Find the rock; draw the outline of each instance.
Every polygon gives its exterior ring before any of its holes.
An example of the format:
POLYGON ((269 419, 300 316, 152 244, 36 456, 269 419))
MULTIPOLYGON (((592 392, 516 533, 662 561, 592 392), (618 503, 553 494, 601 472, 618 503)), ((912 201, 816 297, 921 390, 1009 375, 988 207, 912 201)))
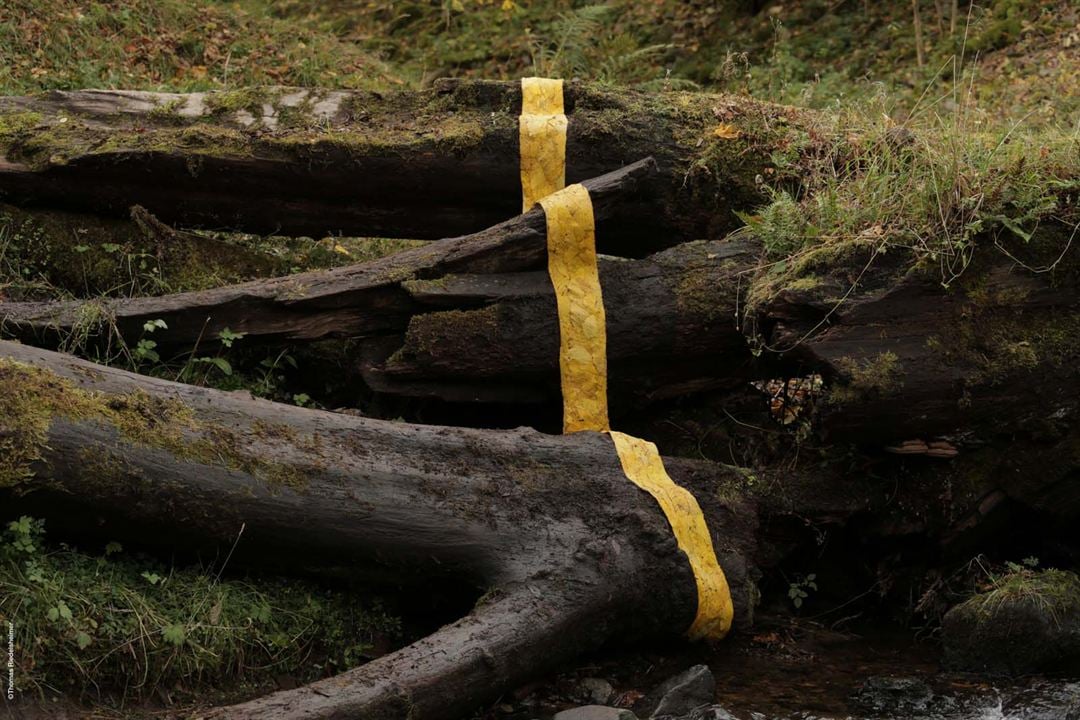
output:
POLYGON ((696 665, 684 672, 667 680, 651 693, 638 706, 639 715, 652 719, 657 718, 688 715, 695 709, 712 704, 715 698, 715 677, 706 665, 696 665))
POLYGON ((946 663, 956 669, 997 674, 1018 675, 1039 672, 1080 671, 1080 577, 1071 572, 1052 570, 1037 572, 1019 570, 999 578, 991 590, 978 594, 950 610, 943 619, 943 637, 946 663))
POLYGON ((852 695, 850 699, 852 705, 862 712, 872 715, 887 717, 894 717, 925 713, 933 700, 933 690, 924 682, 916 678, 900 677, 874 676, 866 679, 863 683, 852 695))
POLYGON ((629 710, 599 705, 589 705, 561 711, 555 714, 553 720, 638 720, 636 715, 629 710))
POLYGON ((608 681, 600 678, 584 678, 578 684, 579 689, 584 697, 593 704, 603 705, 609 702, 614 694, 614 688, 608 681))

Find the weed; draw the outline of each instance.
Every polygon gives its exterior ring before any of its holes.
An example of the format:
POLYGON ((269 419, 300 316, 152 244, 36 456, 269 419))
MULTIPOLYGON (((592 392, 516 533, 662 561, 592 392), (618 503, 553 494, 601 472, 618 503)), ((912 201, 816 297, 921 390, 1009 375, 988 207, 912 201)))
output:
POLYGON ((808 598, 811 591, 817 591, 816 574, 809 574, 804 577, 799 577, 796 581, 789 583, 788 597, 796 609, 800 609, 804 601, 808 598))

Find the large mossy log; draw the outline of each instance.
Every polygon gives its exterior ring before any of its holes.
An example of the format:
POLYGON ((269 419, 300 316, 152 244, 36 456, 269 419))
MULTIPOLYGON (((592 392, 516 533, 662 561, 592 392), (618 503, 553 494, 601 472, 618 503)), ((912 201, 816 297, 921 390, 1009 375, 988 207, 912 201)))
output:
MULTIPOLYGON (((784 274, 760 267, 761 246, 745 232, 736 240, 687 242, 639 261, 600 257, 600 272, 608 318, 610 399, 616 415, 672 397, 747 386, 747 381, 821 374, 825 389, 802 417, 823 440, 873 448, 894 447, 907 440, 945 440, 963 453, 1029 438, 1028 451, 1015 453, 1045 466, 1039 482, 1021 488, 1027 474, 1008 473, 1009 463, 998 463, 1001 481, 1027 504, 1071 516, 1080 511, 1080 501, 1067 479, 1080 462, 1070 427, 1080 408, 1077 267, 1071 256, 1047 273, 1031 271, 1061 254, 1060 237, 1048 230, 1008 255, 991 245, 978 247, 961 279, 945 288, 936 269, 904 253, 881 254, 873 240, 811 249, 784 274), (1045 462, 1052 448, 1057 462, 1045 462)), ((141 336, 143 322, 164 318, 169 327, 153 336, 160 346, 186 351, 201 338, 207 346, 221 329, 249 333, 245 341, 305 341, 332 336, 353 338, 356 371, 380 394, 475 402, 558 405, 558 330, 553 294, 543 266, 543 215, 538 209, 477 235, 441 241, 371 263, 195 293, 101 303, 0 304, 6 332, 32 342, 47 341, 50 333, 79 331, 80 323, 112 321, 130 345, 141 336)), ((594 180, 600 217, 605 218, 650 167, 646 162, 594 180)))
MULTIPOLYGON (((408 425, 311 410, 135 375, 47 351, 0 342, 0 491, 6 509, 33 508, 47 518, 63 517, 65 508, 76 508, 65 524, 92 526, 112 537, 177 544, 182 549, 234 542, 308 566, 314 561, 395 569, 404 576, 464 579, 493 598, 431 637, 355 670, 297 691, 280 693, 225 712, 225 717, 398 718, 404 706, 414 718, 455 718, 537 673, 543 673, 619 633, 679 632, 688 627, 696 608, 696 583, 655 500, 626 480, 609 438, 596 432, 553 437, 528 430, 492 431, 408 425)), ((737 470, 670 459, 667 470, 699 498, 731 587, 741 623, 751 615, 757 512, 737 470)))
MULTIPOLYGON (((40 96, 0 99, 0 195, 12 202, 124 215, 132 204, 142 204, 166 223, 289 235, 385 236, 429 239, 474 232, 520 212, 518 128, 521 89, 514 83, 443 81, 430 90, 387 94, 271 88, 189 95, 110 91, 54 92, 40 96)), ((619 224, 617 254, 642 254, 681 240, 718 236, 739 223, 731 211, 750 208, 764 200, 761 178, 776 182, 795 169, 800 155, 813 152, 814 113, 730 96, 672 92, 648 94, 573 82, 567 84, 567 182, 595 177, 647 156, 656 157, 661 172, 653 188, 619 224), (776 168, 775 157, 786 157, 785 167, 776 168)))

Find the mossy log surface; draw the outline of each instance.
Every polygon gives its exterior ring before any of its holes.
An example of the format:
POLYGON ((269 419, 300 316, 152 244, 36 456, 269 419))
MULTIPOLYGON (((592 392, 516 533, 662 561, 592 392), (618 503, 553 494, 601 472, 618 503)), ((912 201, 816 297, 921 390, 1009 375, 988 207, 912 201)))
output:
MULTIPOLYGON (((38 97, 0 98, 0 195, 14 203, 122 214, 133 204, 141 204, 166 223, 188 226, 319 237, 332 234, 430 239, 475 232, 520 212, 518 123, 522 93, 517 83, 444 81, 429 90, 385 94, 276 88, 187 95, 114 91, 53 92, 38 97)), ((817 119, 812 112, 730 96, 674 92, 648 94, 570 81, 566 86, 568 183, 595 177, 647 156, 656 157, 660 170, 654 187, 619 224, 622 254, 642 254, 681 240, 716 237, 739 223, 732 211, 751 208, 765 199, 760 177, 778 180, 797 165, 776 169, 771 158, 778 153, 791 159, 812 151, 809 129, 817 119)))
MULTIPOLYGON (((463 274, 403 283, 416 307, 402 333, 364 343, 363 375, 370 386, 378 392, 462 402, 557 402, 560 396, 558 365, 559 331, 555 295, 546 271, 529 273, 463 274)), ((600 256, 599 270, 606 315, 609 396, 618 409, 745 382, 752 377, 753 363, 737 317, 740 283, 747 284, 759 261, 760 246, 752 241, 702 241, 686 243, 637 261, 600 256)))
MULTIPOLYGON (((1040 268, 1044 255, 1060 255, 1060 245, 1036 241, 1008 256, 994 247, 979 247, 962 279, 946 289, 935 270, 898 253, 875 258, 875 245, 865 244, 840 257, 825 247, 812 277, 784 277, 760 268, 760 244, 744 232, 737 240, 688 242, 638 261, 600 256, 600 271, 608 320, 610 401, 616 416, 676 396, 747 387, 748 381, 822 374, 825 390, 800 419, 826 443, 851 443, 878 451, 910 441, 947 442, 964 460, 994 448, 1011 448, 980 465, 972 505, 996 491, 1026 506, 1064 518, 1080 516, 1080 493, 1072 479, 1080 463, 1080 342, 1078 276, 1076 265, 1063 263, 1051 272, 1032 272, 1017 263, 1040 268)), ((484 403, 527 404, 546 417, 559 405, 557 316, 551 286, 544 271, 543 212, 535 210, 476 235, 444 240, 369 263, 200 292, 153 298, 51 305, 0 303, 6 332, 31 342, 49 342, 49 336, 113 322, 130 345, 141 336, 143 323, 162 318, 169 326, 154 335, 160 347, 187 351, 200 338, 208 346, 223 328, 246 333, 245 343, 284 340, 296 343, 335 335, 355 338, 356 367, 369 387, 382 394, 484 403)), ((644 162, 592 181, 603 235, 651 164, 644 162)))

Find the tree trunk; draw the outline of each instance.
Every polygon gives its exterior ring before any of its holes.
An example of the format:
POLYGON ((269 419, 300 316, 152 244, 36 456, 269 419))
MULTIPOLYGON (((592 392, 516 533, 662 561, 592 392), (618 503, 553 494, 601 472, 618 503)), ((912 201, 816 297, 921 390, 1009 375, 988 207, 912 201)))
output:
MULTIPOLYGON (((330 234, 428 239, 475 232, 517 214, 520 208, 518 129, 521 90, 515 83, 442 81, 432 90, 388 94, 272 88, 190 95, 111 91, 53 92, 43 96, 0 99, 0 193, 12 202, 123 215, 133 203, 142 205, 164 222, 188 226, 319 237, 330 234)), ((758 205, 764 198, 760 179, 780 180, 795 167, 775 168, 770 158, 777 150, 788 156, 814 152, 816 131, 808 143, 806 132, 817 120, 812 112, 728 96, 691 93, 648 94, 570 81, 566 87, 568 183, 604 174, 642 157, 655 156, 660 170, 655 188, 613 229, 620 255, 640 255, 686 239, 716 237, 739 223, 731 211, 758 205), (737 136, 713 133, 720 123, 737 128, 737 136)))
MULTIPOLYGON (((595 432, 553 437, 528 430, 492 431, 410 425, 308 410, 142 376, 3 341, 0 345, 0 440, 5 450, 0 471, 0 492, 11 507, 43 510, 52 518, 74 507, 67 527, 84 523, 117 538, 158 538, 185 548, 232 541, 242 531, 242 547, 306 565, 334 561, 363 569, 388 565, 405 577, 465 578, 494 598, 435 635, 355 670, 297 691, 281 692, 224 712, 228 718, 400 718, 452 718, 620 633, 682 632, 697 609, 694 579, 655 500, 626 480, 609 437, 595 432)), ((699 498, 732 590, 741 624, 750 618, 757 515, 753 503, 735 493, 719 495, 716 488, 741 486, 738 472, 702 463, 668 460, 669 473, 699 498)))

